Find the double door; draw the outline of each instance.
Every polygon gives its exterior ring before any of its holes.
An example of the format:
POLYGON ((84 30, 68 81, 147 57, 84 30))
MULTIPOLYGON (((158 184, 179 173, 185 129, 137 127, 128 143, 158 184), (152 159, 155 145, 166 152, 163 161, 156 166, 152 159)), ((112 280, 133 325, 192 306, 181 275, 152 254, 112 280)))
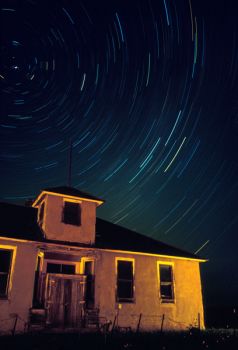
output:
POLYGON ((46 277, 45 302, 45 307, 47 311, 47 323, 53 326, 70 327, 81 327, 84 314, 85 295, 86 285, 86 276, 80 275, 68 275, 48 273, 46 277))

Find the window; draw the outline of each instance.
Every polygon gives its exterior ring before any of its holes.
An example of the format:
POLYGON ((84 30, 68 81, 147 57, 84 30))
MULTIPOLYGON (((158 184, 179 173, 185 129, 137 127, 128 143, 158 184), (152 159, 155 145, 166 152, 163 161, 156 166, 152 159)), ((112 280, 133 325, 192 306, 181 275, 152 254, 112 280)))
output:
POLYGON ((160 286, 160 295, 162 303, 173 303, 174 301, 174 295, 173 276, 172 265, 164 264, 159 264, 159 268, 160 286))
POLYGON ((85 295, 86 299, 86 308, 93 308, 94 306, 94 297, 95 285, 94 266, 94 261, 92 260, 83 260, 82 263, 84 263, 84 273, 87 277, 86 278, 86 291, 85 295))
POLYGON ((79 204, 77 203, 66 201, 64 202, 63 215, 63 221, 64 223, 79 226, 81 223, 81 208, 79 204))
POLYGON ((47 263, 47 273, 65 274, 75 274, 75 265, 68 264, 63 264, 47 263))
POLYGON ((134 300, 134 286, 133 265, 133 261, 121 260, 117 260, 117 301, 120 302, 133 302, 134 300))
POLYGON ((39 218, 39 223, 42 224, 44 215, 45 203, 43 202, 40 207, 39 213, 39 217, 38 220, 39 218))
POLYGON ((8 294, 9 281, 10 277, 11 267, 12 259, 12 255, 13 251, 12 250, 0 249, 0 298, 6 298, 8 294))
POLYGON ((39 299, 40 299, 39 297, 40 279, 41 271, 42 261, 42 257, 39 252, 39 255, 37 256, 37 260, 35 272, 34 286, 33 293, 33 307, 40 307, 42 306, 39 299))

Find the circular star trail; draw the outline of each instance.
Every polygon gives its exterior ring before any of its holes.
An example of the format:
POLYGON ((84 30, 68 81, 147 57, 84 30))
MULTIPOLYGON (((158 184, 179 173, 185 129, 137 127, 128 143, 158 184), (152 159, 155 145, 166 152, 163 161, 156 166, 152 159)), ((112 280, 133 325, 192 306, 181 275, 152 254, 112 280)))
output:
POLYGON ((1 200, 22 203, 27 199, 33 197, 43 188, 67 184, 69 146, 72 142, 72 185, 105 199, 106 203, 98 211, 98 215, 118 224, 199 254, 211 260, 207 268, 207 278, 217 283, 222 273, 227 284, 238 288, 238 281, 227 270, 238 262, 236 253, 238 220, 236 200, 238 192, 238 101, 238 25, 237 21, 238 9, 235 1, 161 0, 115 1, 75 1, 3 0, 0 5, 1 35, 0 65, 1 101, 0 139, 1 145, 1 200))

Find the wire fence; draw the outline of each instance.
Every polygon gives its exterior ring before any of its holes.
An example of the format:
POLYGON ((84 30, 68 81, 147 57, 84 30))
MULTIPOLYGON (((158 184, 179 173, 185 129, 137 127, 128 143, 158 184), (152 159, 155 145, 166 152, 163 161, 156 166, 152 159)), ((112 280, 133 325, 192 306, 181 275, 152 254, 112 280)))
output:
MULTIPOLYGON (((174 319, 165 314, 129 314, 122 314, 118 312, 111 315, 111 317, 100 315, 99 319, 103 320, 100 328, 104 331, 124 331, 134 331, 138 332, 143 329, 151 327, 158 331, 163 332, 165 329, 168 330, 178 329, 189 330, 193 328, 197 328, 200 329, 200 316, 199 312, 197 318, 193 320, 195 321, 190 323, 179 320, 174 319)), ((13 314, 10 318, 0 319, 0 334, 10 334, 14 336, 18 332, 25 333, 29 331, 32 324, 29 317, 28 321, 17 314, 13 314)), ((46 322, 41 324, 42 328, 46 328, 46 322)), ((84 328, 82 327, 76 327, 79 328, 84 328)))
POLYGON ((18 314, 15 314, 9 318, 3 319, 0 320, 0 333, 1 335, 10 334, 14 336, 18 328, 19 329, 24 333, 27 331, 29 325, 29 321, 26 320, 19 316, 18 314), (4 322, 4 327, 3 325, 4 322))
POLYGON ((120 324, 126 324, 126 321, 131 322, 133 325, 135 330, 138 331, 142 328, 146 328, 151 326, 154 328, 156 328, 162 332, 165 329, 178 329, 189 330, 193 328, 201 329, 201 320, 200 313, 198 313, 196 318, 191 322, 182 321, 177 319, 173 319, 172 317, 165 314, 141 314, 143 313, 137 314, 124 314, 117 313, 114 317, 114 323, 115 328, 120 324))

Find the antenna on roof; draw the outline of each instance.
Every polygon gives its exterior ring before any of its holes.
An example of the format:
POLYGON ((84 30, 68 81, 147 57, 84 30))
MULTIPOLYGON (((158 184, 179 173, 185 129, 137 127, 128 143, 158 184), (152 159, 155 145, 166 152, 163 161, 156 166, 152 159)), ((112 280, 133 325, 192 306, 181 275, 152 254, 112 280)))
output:
POLYGON ((68 161, 68 182, 67 184, 70 188, 71 184, 71 172, 72 168, 71 170, 72 166, 72 141, 70 138, 69 142, 69 146, 68 161))

